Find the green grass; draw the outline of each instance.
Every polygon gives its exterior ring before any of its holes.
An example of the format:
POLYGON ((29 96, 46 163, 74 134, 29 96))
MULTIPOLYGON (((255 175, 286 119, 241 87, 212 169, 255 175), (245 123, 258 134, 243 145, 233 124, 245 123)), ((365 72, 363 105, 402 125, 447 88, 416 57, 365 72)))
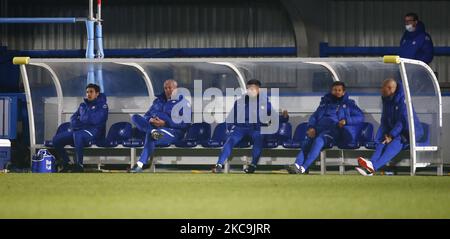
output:
POLYGON ((139 174, 135 175, 118 173, 84 174, 0 174, 0 218, 450 218, 450 177, 421 176, 385 176, 363 177, 354 175, 340 176, 269 174, 257 174, 253 175, 235 174, 222 175, 204 174, 176 173, 139 174))

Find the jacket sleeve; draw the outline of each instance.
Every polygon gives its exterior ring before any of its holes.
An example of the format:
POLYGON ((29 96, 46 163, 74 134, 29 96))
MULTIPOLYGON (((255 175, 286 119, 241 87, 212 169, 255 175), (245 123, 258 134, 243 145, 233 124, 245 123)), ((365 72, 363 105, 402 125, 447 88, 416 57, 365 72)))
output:
POLYGON ((346 116, 346 121, 347 125, 355 125, 363 122, 364 120, 364 114, 360 108, 353 102, 348 105, 348 108, 346 116))
POLYGON ((433 60, 434 49, 433 44, 431 37, 427 34, 423 39, 420 40, 423 42, 421 42, 419 54, 417 55, 417 59, 422 61, 428 64, 429 63, 433 60))
POLYGON ((318 113, 321 107, 320 105, 316 110, 310 117, 308 123, 308 128, 315 128, 317 124, 318 118, 317 120, 318 116, 318 113))
POLYGON ((374 139, 376 143, 380 143, 384 140, 384 136, 386 133, 386 128, 385 124, 386 121, 385 116, 386 118, 384 111, 381 116, 380 125, 378 129, 374 139))
POLYGON ((388 134, 394 138, 400 135, 404 128, 407 128, 408 126, 406 105, 403 103, 399 105, 399 107, 400 117, 397 117, 397 121, 395 123, 393 129, 388 134))
POLYGON ((76 129, 81 127, 80 114, 79 112, 81 105, 80 105, 75 113, 71 116, 71 120, 70 125, 72 129, 76 129))
MULTIPOLYGON (((185 129, 189 127, 190 125, 190 123, 189 122, 185 122, 180 119, 181 122, 178 122, 178 119, 176 123, 170 116, 165 119, 166 125, 170 128, 179 129, 185 129)), ((187 100, 181 100, 183 101, 179 101, 183 104, 183 108, 179 112, 181 116, 184 116, 185 114, 189 115, 190 119, 192 116, 192 111, 190 105, 187 100)))
POLYGON ((160 101, 157 97, 153 102, 151 106, 147 112, 144 115, 145 120, 148 121, 153 117, 151 116, 162 109, 160 109, 161 107, 160 101))

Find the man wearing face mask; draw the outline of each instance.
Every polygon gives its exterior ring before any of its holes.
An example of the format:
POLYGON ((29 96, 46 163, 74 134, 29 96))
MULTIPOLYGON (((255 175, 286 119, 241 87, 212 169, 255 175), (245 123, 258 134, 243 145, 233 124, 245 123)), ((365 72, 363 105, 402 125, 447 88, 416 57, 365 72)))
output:
POLYGON ((171 144, 182 138, 190 124, 190 122, 185 122, 182 118, 178 119, 172 118, 172 111, 178 103, 183 106, 178 113, 181 117, 185 114, 188 114, 190 120, 191 110, 190 104, 186 99, 181 96, 177 97, 177 83, 174 79, 169 79, 164 82, 164 93, 157 96, 150 108, 143 117, 137 114, 132 116, 132 123, 141 131, 146 133, 144 145, 144 148, 137 163, 131 168, 130 173, 142 173, 144 165, 148 163, 149 158, 153 153, 157 144, 171 144))
POLYGON ((409 13, 405 15, 405 31, 401 39, 400 44, 400 57, 405 58, 414 59, 422 61, 428 64, 433 60, 433 43, 431 38, 429 34, 425 32, 425 27, 422 21, 420 21, 418 15, 415 13, 409 13))
MULTIPOLYGON (((376 149, 370 161, 360 157, 358 159, 358 164, 361 166, 355 168, 362 176, 371 176, 378 170, 394 158, 401 150, 406 148, 409 143, 409 131, 407 111, 405 101, 405 97, 402 86, 393 78, 389 78, 383 81, 381 90, 383 106, 380 126, 375 137, 376 149)), ((414 117, 415 135, 416 139, 421 138, 424 132, 421 124, 415 112, 413 112, 414 117)))
MULTIPOLYGON (((231 154, 233 148, 245 137, 251 137, 253 143, 252 156, 252 163, 243 171, 246 173, 254 173, 262 152, 263 144, 263 136, 261 133, 261 126, 266 125, 266 123, 260 121, 260 115, 262 110, 266 111, 268 116, 271 114, 272 108, 270 103, 267 98, 261 97, 259 93, 261 84, 261 82, 255 79, 252 79, 247 82, 247 94, 242 98, 235 101, 233 109, 234 115, 233 125, 229 135, 224 145, 218 160, 212 171, 214 173, 223 173, 223 166, 225 162, 231 154), (256 123, 252 123, 250 119, 251 114, 257 119, 256 123), (238 104, 243 104, 244 110, 240 113, 238 104), (251 101, 256 101, 256 103, 253 107, 251 101)), ((281 118, 288 119, 287 116, 281 118)))
MULTIPOLYGON (((336 143, 344 127, 351 128, 363 122, 364 120, 364 114, 359 108, 353 100, 349 99, 349 95, 345 92, 346 88, 344 82, 334 82, 331 87, 331 92, 326 94, 321 100, 320 105, 310 118, 308 124, 307 137, 302 143, 301 150, 297 156, 295 163, 287 167, 287 171, 291 174, 303 174, 307 171, 309 167, 319 155, 324 146, 336 143)), ((351 130, 352 138, 356 138, 357 130, 351 130)))

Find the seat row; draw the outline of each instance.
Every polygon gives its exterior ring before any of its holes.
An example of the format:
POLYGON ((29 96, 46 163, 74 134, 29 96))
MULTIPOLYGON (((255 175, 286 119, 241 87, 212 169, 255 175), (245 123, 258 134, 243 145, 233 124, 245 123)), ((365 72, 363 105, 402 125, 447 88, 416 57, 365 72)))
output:
MULTIPOLYGON (((219 123, 214 129, 211 136, 211 124, 204 123, 195 123, 190 126, 184 137, 173 144, 175 147, 186 148, 192 148, 200 145, 206 148, 221 148, 226 141, 231 124, 219 123)), ((130 122, 119 122, 113 124, 108 131, 106 137, 96 142, 90 142, 85 147, 95 146, 107 148, 113 148, 119 145, 132 148, 144 146, 145 133, 132 126, 130 122)), ((307 123, 300 123, 295 129, 292 136, 292 124, 288 122, 280 123, 278 131, 275 134, 265 135, 263 143, 263 148, 276 148, 280 146, 290 149, 300 149, 302 141, 306 138, 307 127, 307 123)), ((374 126, 370 123, 364 122, 356 127, 357 137, 349 142, 339 142, 335 145, 329 142, 324 148, 332 148, 336 146, 340 149, 357 149, 364 147, 367 149, 375 149, 375 143, 373 138, 374 134, 374 126)), ((429 124, 422 123, 425 133, 423 137, 417 140, 417 146, 425 146, 429 145, 429 124)), ((252 142, 251 138, 243 138, 237 145, 238 148, 246 148, 252 146, 252 142)), ((60 125, 57 130, 57 134, 70 130, 70 123, 67 122, 60 125)), ((53 140, 47 140, 43 143, 47 147, 53 147, 53 140)), ((169 144, 162 144, 157 142, 156 147, 167 147, 172 146, 169 144)))

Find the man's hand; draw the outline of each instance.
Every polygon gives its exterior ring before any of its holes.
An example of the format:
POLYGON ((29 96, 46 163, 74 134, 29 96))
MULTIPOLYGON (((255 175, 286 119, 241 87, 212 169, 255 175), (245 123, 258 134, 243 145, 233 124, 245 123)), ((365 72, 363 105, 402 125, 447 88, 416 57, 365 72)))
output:
POLYGON ((343 120, 340 120, 338 124, 339 128, 343 128, 346 124, 346 120, 345 119, 341 119, 343 120))
POLYGON ((316 130, 313 128, 309 128, 306 133, 308 134, 306 135, 310 138, 315 138, 316 136, 316 130))
POLYGON ((151 118, 149 121, 151 124, 157 127, 161 127, 165 126, 165 121, 160 119, 161 118, 155 117, 157 118, 151 118))
POLYGON ((384 142, 383 140, 382 144, 390 144, 388 143, 392 142, 392 137, 386 134, 385 137, 384 142))

